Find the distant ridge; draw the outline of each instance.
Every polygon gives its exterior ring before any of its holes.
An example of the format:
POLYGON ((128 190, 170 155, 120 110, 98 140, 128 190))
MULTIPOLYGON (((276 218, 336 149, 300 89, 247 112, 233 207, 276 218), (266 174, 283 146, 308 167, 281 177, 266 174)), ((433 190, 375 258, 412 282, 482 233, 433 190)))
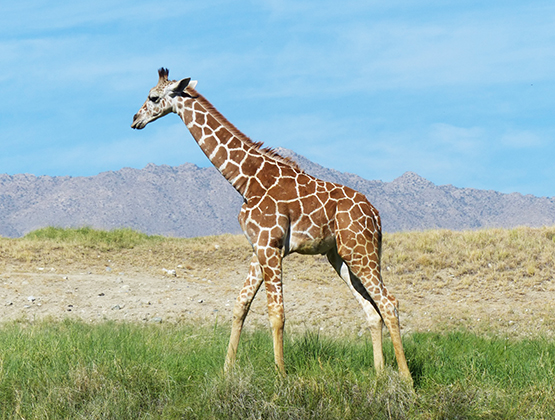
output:
MULTIPOLYGON (((237 216, 243 199, 213 167, 201 168, 189 163, 175 167, 150 164, 141 170, 127 168, 90 177, 54 177, 23 174, 13 175, 0 174, 0 236, 19 237, 33 230, 47 226, 71 227, 86 226, 103 229, 129 227, 146 233, 180 237, 188 237, 240 232, 237 216)), ((418 230, 440 228, 459 230, 486 227, 502 227, 555 225, 555 199, 550 198, 455 187, 451 185, 438 186, 414 173, 408 172, 391 182, 367 180, 355 174, 345 173, 323 167, 287 149, 277 148, 277 153, 293 159, 307 172, 322 179, 347 185, 365 194, 381 214, 385 231, 418 230)))

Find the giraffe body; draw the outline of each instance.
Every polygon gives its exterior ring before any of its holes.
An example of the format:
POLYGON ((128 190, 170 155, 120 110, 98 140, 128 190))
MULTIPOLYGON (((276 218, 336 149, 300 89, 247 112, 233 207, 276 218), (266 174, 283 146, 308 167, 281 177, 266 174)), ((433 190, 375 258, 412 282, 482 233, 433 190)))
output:
POLYGON ((214 165, 245 199, 238 218, 241 227, 252 246, 253 253, 247 278, 234 306, 232 329, 225 366, 229 370, 234 363, 243 324, 253 299, 264 281, 266 291, 269 316, 273 334, 275 362, 280 371, 284 373, 283 345, 284 311, 281 268, 283 258, 293 252, 305 254, 324 254, 340 276, 347 284, 366 314, 372 334, 375 369, 383 369, 382 328, 384 321, 390 332, 400 372, 407 378, 411 378, 402 346, 396 299, 385 289, 380 272, 381 236, 381 222, 378 212, 361 193, 344 186, 320 180, 304 172, 292 161, 250 140, 238 130, 195 90, 196 83, 186 79, 175 81, 168 80, 168 71, 160 68, 158 84, 150 91, 148 99, 134 117, 132 128, 142 129, 149 123, 172 112, 180 116, 201 148, 214 165))

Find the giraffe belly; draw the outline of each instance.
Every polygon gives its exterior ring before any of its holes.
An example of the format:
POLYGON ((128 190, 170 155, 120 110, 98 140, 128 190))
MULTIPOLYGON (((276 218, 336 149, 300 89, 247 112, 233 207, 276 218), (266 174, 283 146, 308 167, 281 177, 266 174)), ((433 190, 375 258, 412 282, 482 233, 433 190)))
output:
POLYGON ((290 252, 294 252, 302 254, 325 254, 332 248, 335 246, 335 239, 334 235, 320 236, 315 238, 305 233, 293 233, 290 240, 289 247, 290 252))

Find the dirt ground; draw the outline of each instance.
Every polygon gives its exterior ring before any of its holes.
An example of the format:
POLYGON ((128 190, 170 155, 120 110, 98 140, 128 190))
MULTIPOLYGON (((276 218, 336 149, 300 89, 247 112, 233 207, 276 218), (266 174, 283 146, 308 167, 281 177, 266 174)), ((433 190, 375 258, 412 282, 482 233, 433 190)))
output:
MULTIPOLYGON (((121 270, 108 262, 103 270, 78 267, 46 267, 12 264, 0 273, 0 317, 1 321, 78 318, 91 322, 106 320, 117 320, 141 323, 171 323, 187 320, 224 323, 231 320, 233 305, 247 272, 248 264, 244 258, 229 261, 229 267, 211 269, 210 265, 198 270, 182 267, 155 267, 149 270, 130 267, 121 270)), ((445 331, 461 327, 482 333, 515 336, 552 335, 555 328, 554 289, 533 289, 526 293, 514 293, 507 289, 483 292, 478 289, 460 289, 454 288, 420 289, 417 284, 402 288, 385 270, 384 276, 387 287, 400 300, 400 316, 403 334, 419 331, 445 331)), ((299 256, 294 255, 284 261, 284 278, 286 325, 287 331, 318 330, 327 335, 346 334, 368 334, 363 312, 342 280, 336 276, 323 257, 299 256)), ((247 320, 247 327, 268 325, 265 294, 263 286, 254 302, 247 320)))

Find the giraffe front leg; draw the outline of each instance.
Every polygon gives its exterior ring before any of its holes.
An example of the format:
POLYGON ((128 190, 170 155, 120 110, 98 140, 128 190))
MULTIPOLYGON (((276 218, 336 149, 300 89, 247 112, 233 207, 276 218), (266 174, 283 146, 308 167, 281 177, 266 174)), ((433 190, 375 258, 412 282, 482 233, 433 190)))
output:
POLYGON ((232 326, 231 334, 226 358, 224 368, 226 372, 231 370, 235 361, 241 333, 244 323, 252 302, 262 283, 262 275, 257 256, 253 255, 250 265, 249 273, 242 289, 236 300, 233 311, 232 326))
POLYGON ((281 271, 281 264, 282 258, 279 249, 269 248, 265 248, 259 254, 259 260, 265 285, 267 295, 268 311, 272 332, 274 349, 275 364, 280 373, 285 374, 283 335, 285 321, 282 284, 281 271))

